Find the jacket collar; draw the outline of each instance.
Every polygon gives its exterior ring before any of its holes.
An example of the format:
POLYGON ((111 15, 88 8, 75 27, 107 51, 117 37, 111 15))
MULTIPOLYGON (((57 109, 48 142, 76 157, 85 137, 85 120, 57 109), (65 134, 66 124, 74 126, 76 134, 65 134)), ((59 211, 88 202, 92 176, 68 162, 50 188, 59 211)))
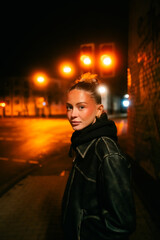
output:
POLYGON ((96 140, 97 139, 93 139, 92 141, 82 144, 76 147, 76 148, 78 152, 81 156, 83 159, 91 146, 96 140))

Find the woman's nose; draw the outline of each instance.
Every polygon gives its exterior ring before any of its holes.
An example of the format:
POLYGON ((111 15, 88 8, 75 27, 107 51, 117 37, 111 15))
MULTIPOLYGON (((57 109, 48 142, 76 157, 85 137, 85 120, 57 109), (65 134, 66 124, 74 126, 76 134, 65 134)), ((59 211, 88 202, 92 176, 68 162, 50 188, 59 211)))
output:
POLYGON ((78 113, 76 108, 73 108, 72 111, 71 117, 73 118, 77 117, 78 113))

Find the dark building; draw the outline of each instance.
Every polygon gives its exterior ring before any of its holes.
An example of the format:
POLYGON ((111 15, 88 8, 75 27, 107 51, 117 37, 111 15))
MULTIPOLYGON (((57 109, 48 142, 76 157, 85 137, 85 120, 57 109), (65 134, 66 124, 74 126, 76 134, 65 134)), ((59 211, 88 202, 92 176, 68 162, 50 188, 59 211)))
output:
POLYGON ((160 0, 130 0, 129 23, 128 56, 128 91, 131 103, 128 112, 128 154, 136 161, 134 161, 140 172, 137 171, 135 177, 138 184, 141 188, 141 192, 145 192, 148 199, 152 200, 151 206, 155 208, 155 213, 158 212, 159 205, 158 201, 159 189, 160 171, 160 0))
POLYGON ((140 1, 136 0, 131 0, 130 11, 129 36, 128 66, 128 92, 130 96, 131 105, 128 112, 128 120, 129 126, 128 130, 129 140, 129 152, 150 175, 154 178, 160 178, 160 106, 160 34, 160 2, 157 0, 144 0, 140 1))

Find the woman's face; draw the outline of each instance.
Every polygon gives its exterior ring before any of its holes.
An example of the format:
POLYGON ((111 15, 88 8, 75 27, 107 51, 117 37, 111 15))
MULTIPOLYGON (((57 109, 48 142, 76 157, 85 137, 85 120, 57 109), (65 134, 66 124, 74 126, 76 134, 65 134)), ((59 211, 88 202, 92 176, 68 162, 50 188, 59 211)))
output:
POLYGON ((95 122, 96 118, 96 116, 100 116, 103 108, 104 107, 100 104, 96 104, 95 100, 92 98, 89 92, 82 90, 75 89, 73 90, 72 90, 68 93, 66 106, 67 108, 67 115, 68 119, 74 130, 80 130, 95 122))

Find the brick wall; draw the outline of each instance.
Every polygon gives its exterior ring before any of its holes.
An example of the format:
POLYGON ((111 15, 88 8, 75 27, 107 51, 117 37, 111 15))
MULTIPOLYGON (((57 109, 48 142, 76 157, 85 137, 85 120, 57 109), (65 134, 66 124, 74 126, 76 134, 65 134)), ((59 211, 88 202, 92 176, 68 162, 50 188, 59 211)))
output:
POLYGON ((129 18, 128 57, 128 92, 130 96, 131 105, 128 110, 128 154, 154 178, 159 180, 160 176, 160 0, 130 0, 129 18))

